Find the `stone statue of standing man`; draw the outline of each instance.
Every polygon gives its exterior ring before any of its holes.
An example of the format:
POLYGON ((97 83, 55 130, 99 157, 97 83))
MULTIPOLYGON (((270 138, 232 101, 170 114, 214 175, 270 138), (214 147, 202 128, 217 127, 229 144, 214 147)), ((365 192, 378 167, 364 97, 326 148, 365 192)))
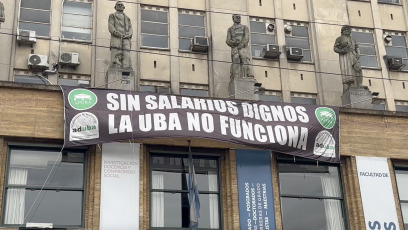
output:
POLYGON ((368 88, 362 84, 363 78, 362 74, 362 70, 360 62, 360 50, 356 41, 352 38, 351 33, 351 29, 348 25, 342 26, 341 33, 342 35, 336 39, 334 46, 334 51, 339 54, 339 59, 342 79, 343 85, 343 92, 347 91, 350 87, 357 88, 368 88))
POLYGON ((5 22, 5 11, 4 13, 5 9, 4 6, 2 2, 0 2, 0 25, 5 22))
POLYGON ((248 46, 250 39, 250 35, 249 30, 247 26, 241 24, 241 16, 236 14, 235 13, 232 17, 234 23, 228 30, 227 35, 226 44, 231 47, 231 52, 232 64, 230 70, 230 76, 232 79, 241 77, 244 78, 253 78, 254 76, 252 72, 251 63, 251 53, 248 46))
POLYGON ((109 15, 109 31, 111 34, 110 46, 111 52, 111 67, 127 69, 132 69, 131 59, 130 56, 131 40, 133 32, 131 22, 129 17, 123 12, 125 8, 123 2, 119 1, 115 5, 116 12, 109 15))

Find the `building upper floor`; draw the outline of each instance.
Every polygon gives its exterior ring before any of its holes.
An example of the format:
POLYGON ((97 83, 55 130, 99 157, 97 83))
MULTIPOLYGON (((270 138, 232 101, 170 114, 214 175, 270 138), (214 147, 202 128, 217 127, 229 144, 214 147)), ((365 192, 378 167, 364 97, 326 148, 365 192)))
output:
MULTIPOLYGON (((244 25, 248 26, 250 35, 251 61, 255 78, 265 89, 264 94, 260 96, 260 100, 333 105, 341 106, 342 84, 338 54, 333 51, 333 45, 343 25, 351 25, 352 35, 359 45, 361 54, 360 61, 363 68, 363 82, 373 92, 378 92, 380 101, 373 109, 396 111, 408 111, 408 91, 405 86, 408 80, 407 15, 407 0, 336 1, 276 0, 262 0, 251 2, 246 0, 230 1, 199 0, 193 2, 185 0, 142 1, 124 1, 124 13, 129 17, 133 30, 130 52, 133 67, 138 80, 132 90, 155 91, 166 93, 226 98, 230 96, 227 89, 230 81, 231 50, 225 43, 228 28, 233 24, 231 18, 232 14, 240 14, 244 25)), ((110 61, 110 33, 108 29, 108 16, 114 12, 115 1, 8 0, 2 0, 5 9, 5 20, 0 29, 2 57, 0 57, 0 80, 46 84, 64 84, 107 88, 106 74, 110 61)))

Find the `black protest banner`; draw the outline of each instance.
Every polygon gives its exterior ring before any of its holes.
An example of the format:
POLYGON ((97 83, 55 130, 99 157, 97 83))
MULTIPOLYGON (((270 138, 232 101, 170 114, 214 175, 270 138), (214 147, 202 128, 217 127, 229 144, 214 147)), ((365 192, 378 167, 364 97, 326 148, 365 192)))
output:
POLYGON ((339 163, 339 114, 338 107, 293 104, 291 103, 265 102, 253 102, 222 99, 187 97, 189 96, 162 95, 154 93, 104 89, 89 89, 61 86, 63 91, 65 106, 65 147, 74 146, 89 145, 129 139, 164 138, 189 137, 203 138, 239 144, 322 161, 339 163))

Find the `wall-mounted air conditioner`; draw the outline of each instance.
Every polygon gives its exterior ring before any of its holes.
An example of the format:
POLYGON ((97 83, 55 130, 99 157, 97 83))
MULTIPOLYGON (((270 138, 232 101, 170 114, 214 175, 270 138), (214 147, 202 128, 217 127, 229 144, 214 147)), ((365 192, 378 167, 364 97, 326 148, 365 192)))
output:
POLYGON ((192 40, 191 50, 195 52, 207 52, 208 50, 209 42, 208 44, 208 39, 207 37, 195 36, 192 40))
POLYGON ((279 45, 269 44, 268 45, 267 43, 266 48, 263 49, 263 57, 267 59, 278 59, 281 53, 281 51, 279 45))
POLYGON ((394 57, 386 57, 387 61, 387 63, 389 70, 398 70, 402 69, 405 65, 402 58, 394 57))
POLYGON ((293 61, 298 61, 302 60, 303 56, 303 50, 302 48, 294 47, 289 47, 287 50, 287 59, 293 61))
POLYGON ((31 45, 35 43, 36 43, 36 33, 35 31, 25 30, 18 30, 17 40, 18 44, 26 44, 31 45))
POLYGON ((49 66, 48 61, 48 56, 44 55, 32 54, 30 54, 28 58, 28 64, 29 68, 42 69, 48 69, 49 66))
POLYGON ((79 55, 78 53, 70 52, 61 52, 59 58, 59 62, 62 66, 66 65, 73 66, 78 66, 80 64, 79 59, 79 55))

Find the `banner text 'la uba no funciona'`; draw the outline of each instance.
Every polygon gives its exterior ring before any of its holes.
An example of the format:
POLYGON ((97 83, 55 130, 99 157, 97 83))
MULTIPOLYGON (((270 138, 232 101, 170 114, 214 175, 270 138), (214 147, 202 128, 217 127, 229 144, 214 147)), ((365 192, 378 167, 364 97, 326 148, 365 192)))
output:
POLYGON ((321 107, 313 105, 303 105, 287 103, 269 102, 249 102, 233 100, 187 97, 189 96, 162 95, 148 92, 134 92, 119 90, 93 89, 87 89, 62 86, 65 105, 65 147, 97 144, 121 140, 149 138, 161 138, 190 137, 211 139, 259 148, 312 159, 330 162, 339 162, 339 113, 337 107, 321 107))

